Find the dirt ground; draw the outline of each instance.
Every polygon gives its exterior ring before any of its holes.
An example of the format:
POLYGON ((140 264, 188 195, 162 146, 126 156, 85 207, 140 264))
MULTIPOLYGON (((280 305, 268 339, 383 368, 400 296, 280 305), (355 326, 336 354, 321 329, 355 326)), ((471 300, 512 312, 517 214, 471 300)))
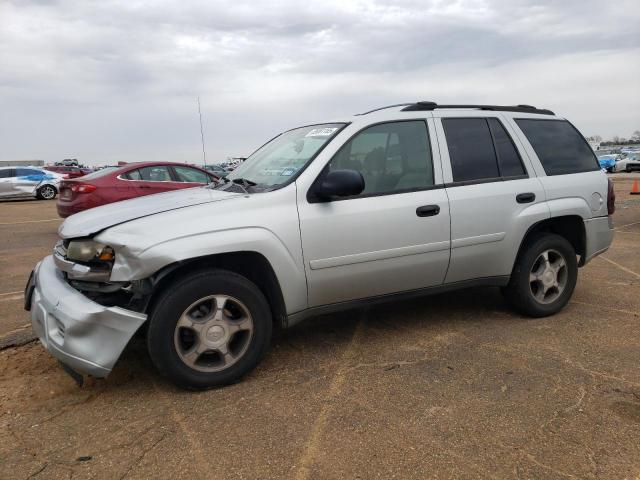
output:
MULTIPOLYGON (((360 479, 388 478, 584 478, 639 479, 640 471, 640 196, 630 196, 630 178, 617 174, 616 236, 612 248, 581 270, 575 295, 565 310, 552 318, 527 319, 510 312, 496 288, 478 288, 400 303, 393 303, 313 319, 282 335, 260 367, 240 384, 200 393, 182 392, 156 375, 140 339, 131 343, 108 380, 93 380, 79 389, 37 342, 0 350, 0 477, 9 479, 46 478, 216 478, 360 479)), ((22 289, 32 265, 51 250, 59 223, 53 202, 25 201, 0 203, 0 337, 16 334, 30 320, 22 308, 22 289)))

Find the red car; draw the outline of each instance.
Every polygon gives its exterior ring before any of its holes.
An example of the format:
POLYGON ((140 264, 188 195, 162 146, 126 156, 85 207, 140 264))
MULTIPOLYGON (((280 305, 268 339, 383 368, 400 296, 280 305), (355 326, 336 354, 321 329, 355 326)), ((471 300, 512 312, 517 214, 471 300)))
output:
POLYGON ((136 197, 178 189, 188 188, 205 185, 220 180, 217 176, 198 167, 177 163, 140 162, 128 164, 123 167, 108 167, 94 172, 78 179, 63 180, 60 184, 57 210, 60 217, 67 217, 78 212, 102 205, 136 197))
POLYGON ((57 173, 63 176, 63 178, 75 178, 79 177, 84 176, 87 172, 80 168, 76 166, 45 166, 44 169, 52 172, 57 173))

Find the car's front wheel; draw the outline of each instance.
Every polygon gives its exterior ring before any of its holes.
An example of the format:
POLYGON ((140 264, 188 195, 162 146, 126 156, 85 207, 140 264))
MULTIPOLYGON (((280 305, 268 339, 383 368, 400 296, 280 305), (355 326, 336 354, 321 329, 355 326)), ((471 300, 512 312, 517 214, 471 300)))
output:
POLYGON ((202 389, 234 383, 255 368, 268 349, 271 340, 272 322, 269 306, 264 296, 255 284, 240 275, 225 270, 210 270, 192 274, 171 285, 154 305, 150 317, 147 339, 149 354, 159 372, 181 387, 191 389, 202 389))
POLYGON ((503 291, 507 299, 517 310, 526 315, 534 317, 542 317, 554 314, 561 310, 567 303, 571 297, 577 281, 577 263, 576 254, 573 247, 565 238, 555 234, 548 233, 539 235, 528 241, 517 259, 508 285, 503 291))
POLYGON ((45 185, 38 188, 37 192, 37 198, 45 200, 49 200, 54 199, 57 193, 56 189, 53 186, 49 185, 45 185))

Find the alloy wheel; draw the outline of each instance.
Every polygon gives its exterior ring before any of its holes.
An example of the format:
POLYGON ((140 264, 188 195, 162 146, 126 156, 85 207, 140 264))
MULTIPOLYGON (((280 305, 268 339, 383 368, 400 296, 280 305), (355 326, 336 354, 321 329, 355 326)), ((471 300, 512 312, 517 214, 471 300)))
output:
POLYGON ((531 293, 537 302, 544 304, 549 304, 556 300, 563 292, 567 284, 568 275, 567 264, 564 257, 556 250, 550 249, 544 251, 538 256, 533 265, 529 275, 529 281, 531 293))
POLYGON ((238 362, 246 352, 249 346, 253 335, 254 327, 253 319, 247 307, 239 300, 227 295, 211 295, 196 301, 187 308, 180 317, 176 325, 174 333, 174 344, 179 357, 185 365, 202 372, 217 372, 228 368, 238 362))
POLYGON ((48 200, 52 199, 55 195, 55 190, 50 186, 45 186, 41 188, 40 193, 43 199, 48 200))

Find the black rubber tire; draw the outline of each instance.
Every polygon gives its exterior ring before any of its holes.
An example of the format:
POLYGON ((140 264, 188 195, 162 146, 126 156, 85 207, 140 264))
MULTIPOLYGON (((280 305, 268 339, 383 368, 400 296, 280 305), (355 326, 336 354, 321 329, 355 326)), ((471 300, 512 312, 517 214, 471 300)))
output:
POLYGON ((624 170, 628 173, 631 173, 632 172, 632 168, 628 165, 626 166, 626 170, 624 170))
POLYGON ((51 186, 52 185, 44 185, 38 189, 36 193, 36 197, 41 200, 54 200, 57 194, 57 190, 56 188, 51 186), (42 190, 47 187, 50 187, 53 191, 53 196, 47 199, 42 194, 42 190))
POLYGON ((181 278, 165 289, 160 298, 153 305, 148 324, 147 341, 147 348, 152 361, 160 373, 180 387, 192 390, 201 390, 235 383, 255 368, 266 353, 270 345, 272 333, 272 317, 268 302, 257 286, 244 277, 226 270, 206 270, 193 273, 181 278), (218 372, 202 372, 191 368, 181 361, 176 351, 173 338, 175 326, 180 316, 187 307, 199 299, 213 294, 224 294, 232 296, 244 303, 252 315, 254 326, 254 332, 248 348, 242 358, 228 368, 218 372))
POLYGON ((509 303, 519 312, 530 317, 543 317, 552 315, 560 311, 569 301, 576 285, 578 268, 576 254, 574 248, 564 237, 550 233, 545 233, 534 236, 527 242, 516 261, 508 285, 501 290, 509 303), (553 249, 559 252, 565 259, 568 275, 566 287, 560 296, 554 301, 548 304, 539 303, 532 294, 529 281, 529 275, 535 261, 543 251, 553 249))

